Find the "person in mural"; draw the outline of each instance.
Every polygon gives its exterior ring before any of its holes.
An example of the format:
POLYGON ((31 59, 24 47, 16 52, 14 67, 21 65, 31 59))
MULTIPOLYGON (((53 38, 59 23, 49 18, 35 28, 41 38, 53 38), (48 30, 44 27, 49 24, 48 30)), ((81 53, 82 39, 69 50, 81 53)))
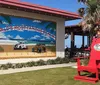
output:
POLYGON ((46 52, 46 48, 45 44, 42 45, 43 47, 42 46, 43 52, 46 52))

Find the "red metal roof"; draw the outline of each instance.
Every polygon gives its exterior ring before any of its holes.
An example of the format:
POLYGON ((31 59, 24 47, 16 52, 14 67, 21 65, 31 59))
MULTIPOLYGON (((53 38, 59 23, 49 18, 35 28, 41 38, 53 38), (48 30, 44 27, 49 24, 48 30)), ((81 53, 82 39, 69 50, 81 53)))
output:
POLYGON ((78 14, 74 13, 61 10, 57 9, 44 6, 37 5, 35 4, 31 4, 26 2, 22 2, 19 0, 0 0, 0 5, 6 5, 10 6, 19 7, 25 9, 29 9, 35 11, 46 13, 53 15, 58 15, 65 18, 66 19, 70 19, 68 20, 73 19, 80 19, 81 18, 78 14))

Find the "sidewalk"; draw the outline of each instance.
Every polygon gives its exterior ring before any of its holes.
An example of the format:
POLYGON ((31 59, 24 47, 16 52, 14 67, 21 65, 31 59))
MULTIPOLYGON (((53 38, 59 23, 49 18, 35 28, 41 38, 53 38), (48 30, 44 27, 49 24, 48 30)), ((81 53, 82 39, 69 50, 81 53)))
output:
POLYGON ((69 64, 64 64, 50 65, 41 66, 31 67, 23 68, 15 69, 1 70, 0 71, 0 75, 4 74, 8 74, 22 72, 33 71, 38 70, 47 69, 54 68, 63 67, 76 66, 76 63, 67 63, 69 64))

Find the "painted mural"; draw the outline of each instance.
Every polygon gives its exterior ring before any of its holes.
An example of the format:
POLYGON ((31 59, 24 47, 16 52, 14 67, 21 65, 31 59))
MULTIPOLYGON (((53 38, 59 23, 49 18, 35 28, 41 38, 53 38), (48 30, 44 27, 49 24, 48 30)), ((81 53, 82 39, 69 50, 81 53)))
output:
POLYGON ((35 19, 31 19, 19 17, 11 16, 1 15, 0 18, 0 58, 20 58, 33 57, 31 58, 36 57, 52 57, 56 56, 56 24, 55 22, 39 20, 35 19))

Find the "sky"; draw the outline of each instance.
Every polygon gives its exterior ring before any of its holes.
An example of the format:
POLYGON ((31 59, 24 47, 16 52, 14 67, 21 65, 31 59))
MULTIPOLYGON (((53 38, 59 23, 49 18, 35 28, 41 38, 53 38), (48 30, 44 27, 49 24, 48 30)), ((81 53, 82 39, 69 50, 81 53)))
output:
POLYGON ((55 22, 45 21, 33 19, 24 18, 12 16, 9 16, 11 20, 11 24, 8 23, 4 18, 5 17, 0 16, 0 20, 4 23, 0 25, 1 28, 4 29, 1 33, 0 31, 0 39, 10 38, 11 39, 17 39, 28 40, 37 41, 35 40, 40 41, 44 41, 48 42, 46 41, 51 42, 52 40, 52 42, 54 41, 55 43, 56 30, 55 32, 56 28, 55 30, 56 26, 56 23, 55 22), (16 29, 17 26, 17 29, 21 29, 19 30, 13 30, 11 29, 16 29), (31 30, 27 30, 30 28, 32 28, 31 30), (6 30, 8 29, 10 28, 10 30, 6 30), (49 25, 49 30, 48 28, 49 25), (22 29, 25 28, 27 29, 22 29))
MULTIPOLYGON (((21 1, 29 2, 35 4, 46 6, 59 9, 71 12, 78 13, 77 11, 80 7, 84 7, 85 6, 81 3, 77 3, 79 2, 76 0, 23 0, 21 1)), ((76 47, 80 47, 82 43, 81 40, 81 36, 75 36, 75 41, 76 39, 75 44, 76 45, 78 46, 76 47)), ((81 20, 72 20, 74 21, 69 21, 65 22, 65 26, 78 24, 80 21, 81 20)), ((69 43, 70 39, 70 36, 69 38, 65 40, 65 47, 67 44, 69 48, 70 46, 70 41, 69 43)), ((85 36, 85 43, 86 45, 86 40, 87 40, 85 36)))
MULTIPOLYGON (((84 7, 85 6, 81 3, 77 3, 79 2, 76 0, 21 0, 24 1, 36 4, 50 7, 59 9, 71 12, 78 13, 77 11, 80 7, 84 7)), ((71 25, 76 24, 80 22, 80 20, 76 20, 74 21, 70 21, 66 22, 65 26, 66 25, 71 25)))

